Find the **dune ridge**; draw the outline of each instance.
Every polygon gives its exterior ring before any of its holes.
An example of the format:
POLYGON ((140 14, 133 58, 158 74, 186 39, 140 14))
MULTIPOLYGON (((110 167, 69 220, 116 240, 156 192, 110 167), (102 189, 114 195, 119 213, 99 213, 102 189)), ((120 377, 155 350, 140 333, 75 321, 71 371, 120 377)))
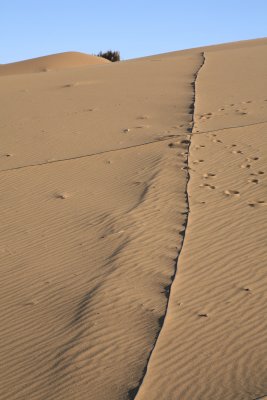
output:
POLYGON ((177 275, 178 270, 179 256, 181 253, 183 248, 184 242, 186 236, 186 232, 190 210, 190 204, 188 194, 188 185, 190 180, 189 161, 190 148, 191 142, 191 138, 194 128, 195 121, 194 119, 195 111, 196 89, 196 84, 199 73, 205 62, 205 58, 204 53, 200 53, 201 61, 197 70, 194 76, 194 81, 192 82, 193 94, 192 99, 192 103, 190 107, 192 111, 192 122, 191 120, 192 127, 190 130, 190 135, 188 135, 186 150, 187 155, 185 163, 187 166, 186 171, 185 199, 186 197, 186 215, 185 220, 183 225, 184 229, 181 233, 182 233, 182 239, 178 254, 175 261, 175 269, 172 277, 172 281, 169 287, 168 292, 168 297, 167 301, 164 315, 162 317, 161 328, 158 333, 151 351, 146 365, 144 371, 144 373, 137 388, 131 391, 131 395, 130 398, 135 399, 139 399, 139 391, 142 390, 142 386, 148 372, 148 368, 150 367, 151 359, 155 350, 162 331, 164 327, 165 320, 167 315, 169 306, 170 298, 172 294, 172 285, 177 275))

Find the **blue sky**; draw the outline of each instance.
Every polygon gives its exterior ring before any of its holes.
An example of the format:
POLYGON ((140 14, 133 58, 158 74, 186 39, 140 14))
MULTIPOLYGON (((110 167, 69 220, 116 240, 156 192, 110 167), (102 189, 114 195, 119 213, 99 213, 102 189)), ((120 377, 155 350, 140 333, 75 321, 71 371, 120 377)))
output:
POLYGON ((267 37, 267 0, 189 0, 152 0, 112 0, 63 0, 0 0, 0 63, 5 63, 65 51, 73 50, 88 53, 95 53, 109 49, 120 51, 123 59, 131 58, 211 44, 263 37, 267 37))

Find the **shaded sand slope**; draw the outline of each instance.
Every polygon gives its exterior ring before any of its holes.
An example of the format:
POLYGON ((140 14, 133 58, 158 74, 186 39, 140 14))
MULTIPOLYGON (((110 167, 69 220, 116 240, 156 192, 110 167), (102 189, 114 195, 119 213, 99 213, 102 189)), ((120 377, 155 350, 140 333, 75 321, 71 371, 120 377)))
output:
POLYGON ((144 380, 135 399, 164 399, 170 400, 201 399, 239 400, 260 398, 267 394, 266 357, 266 281, 266 239, 267 221, 266 216, 267 194, 266 169, 267 155, 266 132, 267 126, 266 101, 262 90, 266 85, 267 47, 254 47, 218 52, 207 49, 204 54, 205 62, 197 77, 196 92, 195 124, 191 142, 189 159, 190 179, 188 187, 190 211, 184 243, 178 264, 178 273, 172 287, 167 315, 156 346, 152 354, 144 380), (241 125, 245 127, 231 129, 226 128, 241 125))
POLYGON ((47 72, 51 70, 62 70, 62 69, 78 67, 94 64, 106 64, 110 62, 103 58, 82 53, 76 52, 65 52, 31 59, 7 64, 0 65, 0 75, 9 75, 30 73, 43 72, 47 72))
POLYGON ((1 99, 2 126, 1 137, 3 148, 0 177, 1 193, 1 274, 0 289, 1 345, 0 352, 1 400, 126 399, 129 391, 138 386, 165 312, 169 288, 175 269, 176 257, 181 245, 187 208, 186 196, 188 133, 191 128, 194 75, 203 61, 200 54, 181 56, 177 52, 177 58, 164 57, 161 63, 147 61, 110 65, 84 67, 66 71, 1 77, 1 83, 4 95, 1 99), (81 158, 79 156, 98 152, 103 153, 81 158), (132 130, 123 133, 124 127, 132 130), (73 160, 56 161, 60 158, 73 160), (36 166, 28 165, 45 162, 36 166))

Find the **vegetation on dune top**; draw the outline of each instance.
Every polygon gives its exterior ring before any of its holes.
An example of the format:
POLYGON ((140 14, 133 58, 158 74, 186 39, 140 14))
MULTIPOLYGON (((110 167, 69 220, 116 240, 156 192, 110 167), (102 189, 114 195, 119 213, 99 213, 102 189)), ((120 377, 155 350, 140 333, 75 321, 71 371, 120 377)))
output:
POLYGON ((110 60, 111 62, 115 62, 120 61, 120 52, 118 51, 113 51, 109 50, 105 52, 100 51, 97 55, 99 57, 101 57, 110 60))

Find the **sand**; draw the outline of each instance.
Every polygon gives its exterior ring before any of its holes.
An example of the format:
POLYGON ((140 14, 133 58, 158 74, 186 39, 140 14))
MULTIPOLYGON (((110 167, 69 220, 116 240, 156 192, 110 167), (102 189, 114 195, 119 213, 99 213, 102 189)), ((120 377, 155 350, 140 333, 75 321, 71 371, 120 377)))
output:
POLYGON ((267 98, 263 89, 266 84, 267 40, 262 39, 164 54, 117 63, 101 62, 95 65, 95 58, 77 53, 64 53, 0 67, 1 152, 0 157, 1 212, 0 243, 1 268, 0 311, 1 318, 0 371, 1 400, 107 400, 123 399, 152 400, 257 399, 266 397, 266 267, 266 156, 267 98))
POLYGON ((78 52, 65 52, 31 59, 7 64, 1 65, 0 63, 0 76, 9 75, 13 75, 30 74, 40 72, 44 72, 59 71, 63 69, 71 68, 75 68, 85 66, 97 64, 97 65, 110 63, 109 61, 101 57, 93 56, 78 52))

